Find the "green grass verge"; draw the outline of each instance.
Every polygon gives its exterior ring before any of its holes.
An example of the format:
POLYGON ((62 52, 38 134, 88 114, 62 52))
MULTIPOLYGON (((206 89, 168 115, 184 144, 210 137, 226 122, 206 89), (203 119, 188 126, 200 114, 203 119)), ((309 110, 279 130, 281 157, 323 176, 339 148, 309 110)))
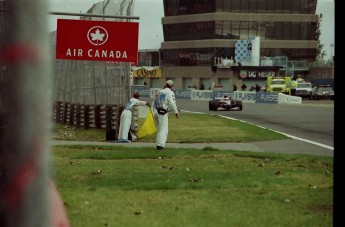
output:
MULTIPOLYGON (((178 120, 174 115, 169 115, 169 126, 168 143, 206 143, 229 142, 238 143, 247 142, 266 141, 288 139, 288 137, 270 130, 262 128, 249 124, 234 120, 225 119, 216 115, 183 113, 183 112, 178 120)), ((86 130, 78 129, 61 125, 55 125, 53 129, 54 139, 61 140, 97 141, 105 141, 105 129, 90 129, 86 130)), ((142 138, 139 141, 146 142, 154 142, 156 136, 155 134, 142 138)), ((139 125, 142 125, 144 119, 139 119, 139 125)))
MULTIPOLYGON (((152 148, 77 146, 55 146, 54 150, 54 178, 65 203, 69 218, 72 226, 186 226, 323 226, 332 226, 333 208, 333 159, 329 157, 231 151, 220 151, 208 146, 203 150, 169 148, 159 153, 152 148)), ((275 132, 238 121, 225 119, 215 115, 182 113, 179 119, 170 116, 168 142, 193 143, 230 142, 249 142, 288 139, 287 137, 275 132)), ((90 141, 105 141, 105 129, 94 129, 82 130, 55 124, 53 131, 54 139, 90 141)), ((155 135, 139 139, 144 142, 155 142, 155 135)), ((140 126, 145 119, 139 119, 140 126)))
POLYGON ((210 226, 214 227, 221 226, 314 226, 332 226, 333 204, 333 158, 316 156, 232 151, 181 149, 167 148, 162 153, 150 148, 80 146, 57 146, 53 148, 54 160, 54 179, 64 200, 70 221, 73 227, 116 226, 166 226, 210 226))

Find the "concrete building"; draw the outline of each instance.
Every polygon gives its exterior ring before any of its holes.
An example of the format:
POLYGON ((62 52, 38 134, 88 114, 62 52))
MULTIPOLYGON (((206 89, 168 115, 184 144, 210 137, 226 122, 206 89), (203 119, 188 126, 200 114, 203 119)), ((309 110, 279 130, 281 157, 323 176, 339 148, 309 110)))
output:
POLYGON ((253 85, 265 86, 266 77, 270 75, 291 75, 297 72, 307 72, 309 68, 309 62, 315 61, 318 49, 318 26, 319 18, 316 14, 316 8, 317 0, 191 0, 187 1, 173 0, 163 0, 165 17, 162 18, 164 41, 161 45, 160 54, 160 62, 163 71, 161 78, 151 78, 149 82, 151 87, 163 86, 165 80, 170 79, 175 81, 176 89, 185 89, 189 88, 204 89, 220 88, 230 91, 235 83, 239 88, 244 82, 248 89, 253 85))

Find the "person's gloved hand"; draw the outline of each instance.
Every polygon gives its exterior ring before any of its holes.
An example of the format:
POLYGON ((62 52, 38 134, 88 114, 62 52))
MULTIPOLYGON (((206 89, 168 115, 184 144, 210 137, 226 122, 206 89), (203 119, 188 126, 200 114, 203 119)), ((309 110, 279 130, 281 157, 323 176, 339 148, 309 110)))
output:
POLYGON ((151 104, 148 102, 146 102, 146 106, 150 107, 151 109, 151 104))
POLYGON ((178 120, 179 117, 179 112, 176 112, 175 115, 178 120))

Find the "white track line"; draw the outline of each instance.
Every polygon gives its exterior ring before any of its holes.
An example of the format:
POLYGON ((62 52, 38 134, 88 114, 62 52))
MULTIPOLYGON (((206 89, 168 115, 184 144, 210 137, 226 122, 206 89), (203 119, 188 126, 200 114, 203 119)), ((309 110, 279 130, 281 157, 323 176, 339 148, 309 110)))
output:
MULTIPOLYGON (((288 137, 293 139, 298 140, 312 144, 334 151, 334 147, 330 146, 320 143, 305 139, 297 137, 292 135, 277 131, 257 125, 241 120, 231 117, 224 116, 216 114, 212 114, 210 115, 215 115, 219 116, 223 118, 239 121, 244 123, 254 125, 261 128, 273 131, 274 132, 282 134, 288 137)), ((198 114, 207 114, 205 113, 197 112, 183 110, 181 111, 191 113, 198 114)))

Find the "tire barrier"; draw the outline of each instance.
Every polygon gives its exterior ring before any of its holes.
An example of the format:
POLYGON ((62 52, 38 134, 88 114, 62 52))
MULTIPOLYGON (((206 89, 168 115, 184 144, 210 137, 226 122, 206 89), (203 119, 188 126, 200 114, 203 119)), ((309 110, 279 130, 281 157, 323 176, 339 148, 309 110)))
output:
POLYGON ((90 128, 95 128, 118 131, 119 123, 120 119, 119 117, 121 113, 123 108, 116 105, 88 105, 63 102, 58 101, 54 102, 53 109, 53 122, 61 124, 74 126, 77 128, 87 129, 90 128))

